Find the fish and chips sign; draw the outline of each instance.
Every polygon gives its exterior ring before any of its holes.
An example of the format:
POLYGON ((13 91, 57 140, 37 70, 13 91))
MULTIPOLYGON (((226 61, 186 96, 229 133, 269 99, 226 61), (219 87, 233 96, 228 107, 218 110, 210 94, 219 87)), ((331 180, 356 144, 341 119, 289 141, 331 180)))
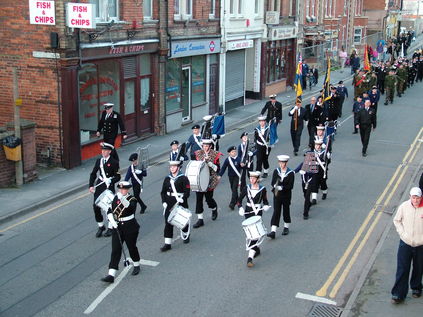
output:
POLYGON ((30 24, 49 25, 55 25, 55 1, 47 1, 29 0, 30 22, 30 24))
POLYGON ((83 28, 88 29, 97 27, 96 26, 94 12, 94 5, 87 3, 67 3, 66 10, 66 25, 71 28, 83 28))

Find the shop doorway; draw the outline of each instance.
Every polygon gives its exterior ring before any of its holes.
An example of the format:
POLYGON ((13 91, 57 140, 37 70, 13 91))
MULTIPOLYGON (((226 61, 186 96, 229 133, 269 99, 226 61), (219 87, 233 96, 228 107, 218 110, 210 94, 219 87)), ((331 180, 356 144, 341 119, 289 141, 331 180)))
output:
POLYGON ((210 64, 210 74, 209 95, 209 114, 214 114, 218 112, 219 110, 217 95, 217 91, 218 87, 217 83, 218 75, 218 64, 210 64))
POLYGON ((182 68, 181 88, 182 87, 181 101, 182 111, 182 120, 183 122, 192 120, 191 119, 191 66, 186 66, 182 68))
POLYGON ((128 137, 136 136, 137 127, 136 116, 136 97, 135 99, 136 93, 135 89, 136 85, 136 80, 131 79, 131 80, 125 80, 124 109, 123 108, 125 128, 126 128, 128 137))

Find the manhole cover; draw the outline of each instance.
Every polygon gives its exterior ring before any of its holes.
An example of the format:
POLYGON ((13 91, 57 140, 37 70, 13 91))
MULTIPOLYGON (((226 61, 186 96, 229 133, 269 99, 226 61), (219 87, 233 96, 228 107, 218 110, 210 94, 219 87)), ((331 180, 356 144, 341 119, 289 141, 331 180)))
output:
POLYGON ((316 303, 312 308, 309 314, 308 313, 308 317, 338 317, 342 314, 342 309, 336 306, 323 304, 316 303))

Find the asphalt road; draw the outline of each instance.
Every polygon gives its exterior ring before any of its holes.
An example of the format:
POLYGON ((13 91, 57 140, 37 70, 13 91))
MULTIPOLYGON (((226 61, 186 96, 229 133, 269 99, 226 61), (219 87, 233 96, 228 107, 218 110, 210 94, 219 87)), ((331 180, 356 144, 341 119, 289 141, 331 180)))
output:
MULTIPOLYGON (((149 168, 143 198, 148 206, 146 215, 137 215, 141 228, 138 244, 143 262, 140 276, 132 277, 121 265, 119 273, 123 280, 109 288, 100 280, 107 272, 111 247, 110 238, 95 239, 96 226, 92 210, 92 196, 84 191, 1 227, 0 246, 0 316, 82 316, 90 306, 92 316, 134 315, 149 316, 306 316, 316 300, 330 301, 340 307, 344 306, 355 286, 361 271, 371 255, 403 192, 408 189, 410 178, 419 166, 416 137, 421 134, 423 110, 420 84, 406 91, 406 95, 387 107, 380 103, 378 114, 378 126, 371 136, 367 158, 361 157, 361 143, 358 135, 352 135, 351 98, 345 101, 343 122, 337 133, 328 181, 329 191, 327 201, 318 200, 318 204, 312 207, 309 221, 302 220, 303 201, 300 178, 296 176, 291 207, 292 225, 288 236, 281 236, 278 230, 277 240, 267 240, 261 245, 262 253, 256 260, 254 268, 246 268, 245 238, 241 225, 243 218, 227 208, 230 197, 227 176, 223 177, 214 195, 221 209, 217 221, 210 221, 211 212, 206 208, 204 228, 192 229, 191 243, 187 245, 176 239, 170 252, 161 253, 159 249, 163 242, 164 223, 159 192, 168 169, 166 163, 159 163, 149 168), (399 167, 406 155, 407 169, 399 167)), ((271 169, 276 168, 276 155, 287 154, 291 156, 289 166, 294 169, 302 160, 301 156, 293 157, 289 131, 290 119, 285 109, 283 123, 279 127, 280 141, 270 154, 271 169)), ((242 131, 252 131, 257 123, 253 122, 228 133, 221 141, 221 150, 225 155, 228 145, 237 145, 242 131)), ((264 216, 265 225, 270 228, 271 209, 264 216)), ((302 149, 306 147, 308 134, 303 130, 302 149)), ((195 208, 195 193, 189 199, 190 210, 195 208)), ((270 177, 262 182, 269 187, 270 177)))

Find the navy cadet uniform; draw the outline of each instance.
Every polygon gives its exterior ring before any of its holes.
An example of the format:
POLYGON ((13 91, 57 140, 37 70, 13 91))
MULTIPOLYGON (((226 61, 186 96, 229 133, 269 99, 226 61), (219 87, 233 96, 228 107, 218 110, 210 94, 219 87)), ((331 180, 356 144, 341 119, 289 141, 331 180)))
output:
POLYGON ((132 185, 134 196, 137 200, 141 207, 140 214, 144 214, 147 207, 140 197, 140 193, 142 192, 143 184, 143 177, 147 177, 147 171, 145 168, 139 169, 134 168, 138 165, 138 153, 132 153, 129 158, 132 163, 128 169, 125 178, 125 182, 130 180, 132 185))
MULTIPOLYGON (((182 167, 183 161, 188 161, 189 159, 188 157, 182 149, 178 147, 179 145, 179 141, 175 140, 174 140, 170 143, 171 149, 171 150, 169 154, 169 161, 180 161, 180 164, 182 167)), ((182 144, 182 147, 184 147, 187 145, 182 144)))
MULTIPOLYGON (((168 219, 171 211, 174 206, 179 205, 183 207, 188 209, 188 199, 190 195, 190 184, 188 179, 180 170, 181 165, 179 161, 169 161, 170 166, 176 166, 177 170, 175 174, 172 174, 172 172, 164 179, 161 192, 161 197, 164 210, 165 226, 164 230, 164 234, 165 244, 159 249, 163 252, 170 250, 173 236, 173 225, 168 222, 168 219), (173 182, 176 194, 173 189, 172 184, 173 182)), ((182 241, 185 243, 189 243, 190 236, 188 236, 182 241)), ((187 233, 189 224, 182 229, 183 232, 187 233)))
MULTIPOLYGON (((289 226, 291 222, 290 211, 290 207, 292 194, 292 190, 294 185, 295 176, 295 172, 289 168, 285 166, 283 170, 280 166, 274 170, 271 183, 272 191, 274 193, 273 208, 273 214, 271 220, 271 232, 266 235, 274 240, 276 231, 280 224, 281 210, 283 207, 283 211, 284 229, 281 235, 285 235, 289 234, 289 226)), ((290 157, 286 155, 278 155, 277 157, 279 162, 283 162, 287 163, 290 157)))
POLYGON ((301 106, 301 102, 297 101, 297 105, 291 108, 291 109, 288 115, 292 117, 290 128, 292 142, 294 155, 297 156, 299 150, 302 132, 304 125, 304 121, 308 121, 309 120, 308 116, 308 112, 303 108, 301 106))
POLYGON ((348 91, 347 87, 344 86, 343 81, 339 81, 338 84, 338 86, 336 90, 338 95, 339 95, 338 112, 339 117, 342 117, 342 111, 343 105, 345 98, 348 98, 348 91))
POLYGON ((250 146, 250 141, 248 138, 248 132, 243 132, 241 135, 241 142, 238 146, 238 154, 240 157, 240 163, 244 166, 241 166, 241 179, 240 190, 246 186, 246 180, 248 171, 253 171, 254 169, 253 156, 256 154, 249 148, 250 146))
MULTIPOLYGON (((113 147, 112 145, 103 142, 102 149, 103 150, 109 151, 107 155, 97 159, 90 175, 89 182, 90 191, 94 192, 94 199, 93 208, 95 216, 95 220, 97 221, 99 228, 96 234, 96 237, 100 237, 105 229, 103 222, 102 209, 95 204, 96 199, 107 189, 111 190, 114 194, 115 190, 115 184, 120 180, 121 176, 119 173, 119 162, 109 155, 113 147), (94 188, 95 184, 97 186, 94 188)), ((111 236, 112 234, 110 223, 108 228, 104 235, 105 236, 111 236)))
POLYGON ((266 117, 266 122, 269 123, 272 119, 276 119, 276 123, 280 123, 282 120, 282 105, 280 102, 276 101, 276 95, 272 95, 268 97, 270 98, 270 100, 266 102, 266 103, 262 109, 260 114, 263 115, 267 112, 266 117))
MULTIPOLYGON (((241 164, 241 159, 239 155, 233 157, 229 155, 225 160, 219 172, 219 177, 223 176, 228 167, 228 175, 231 191, 232 192, 231 199, 229 207, 233 211, 238 199, 238 188, 240 185, 241 169, 240 162, 241 164)), ((227 152, 230 153, 237 150, 236 146, 232 146, 228 148, 227 152)))
MULTIPOLYGON (((137 275, 140 271, 140 257, 138 249, 136 245, 140 227, 135 217, 137 202, 136 198, 132 196, 128 193, 124 195, 120 192, 113 199, 111 207, 108 212, 107 216, 114 229, 112 235, 112 249, 108 275, 102 279, 104 282, 113 283, 116 272, 118 270, 119 262, 121 258, 123 243, 125 242, 134 265, 132 275, 137 275)), ((129 190, 131 186, 130 182, 123 181, 118 184, 118 190, 124 189, 129 190)))
MULTIPOLYGON (((202 138, 201 134, 195 134, 193 133, 188 139, 187 143, 186 144, 186 151, 188 152, 189 148, 190 150, 190 156, 191 160, 195 160, 196 159, 195 152, 202 149, 201 145, 202 139, 202 138)), ((198 125, 194 125, 192 128, 192 130, 197 130, 197 132, 199 132, 200 126, 198 125)))
MULTIPOLYGON (((263 171, 263 178, 266 178, 268 174, 269 164, 268 158, 271 150, 269 143, 270 139, 270 131, 269 126, 266 122, 262 128, 260 125, 255 128, 254 133, 254 140, 256 144, 256 150, 257 162, 256 171, 263 171)), ((261 121, 265 121, 267 117, 261 116, 258 117, 259 122, 261 121)))

